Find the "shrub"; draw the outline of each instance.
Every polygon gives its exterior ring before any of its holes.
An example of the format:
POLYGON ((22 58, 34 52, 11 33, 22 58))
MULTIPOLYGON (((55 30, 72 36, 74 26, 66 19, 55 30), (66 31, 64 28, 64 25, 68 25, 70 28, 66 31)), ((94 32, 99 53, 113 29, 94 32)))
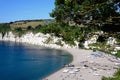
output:
POLYGON ((45 42, 46 44, 51 43, 52 43, 53 40, 50 36, 45 42))
POLYGON ((117 54, 115 54, 116 57, 120 57, 120 51, 117 51, 117 54))
POLYGON ((98 37, 97 41, 100 42, 105 42, 107 38, 106 37, 101 35, 101 36, 98 37))
POLYGON ((0 33, 2 33, 2 37, 5 37, 3 36, 11 30, 11 29, 9 24, 0 24, 0 33))
POLYGON ((62 46, 64 45, 62 44, 61 40, 57 40, 59 41, 54 44, 56 44, 62 46))
POLYGON ((23 31, 21 27, 17 27, 19 28, 16 28, 13 30, 14 34, 15 34, 20 37, 27 32, 24 30, 23 31))
POLYGON ((27 29, 27 31, 32 31, 33 30, 32 26, 28 26, 27 29))

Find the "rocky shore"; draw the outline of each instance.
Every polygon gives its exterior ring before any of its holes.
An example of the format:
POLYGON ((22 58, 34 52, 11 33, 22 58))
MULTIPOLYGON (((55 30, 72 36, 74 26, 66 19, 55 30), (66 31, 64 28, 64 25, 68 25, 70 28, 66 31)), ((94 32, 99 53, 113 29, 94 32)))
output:
POLYGON ((18 42, 31 44, 36 45, 45 46, 43 47, 57 48, 55 49, 62 48, 78 48, 78 44, 76 41, 76 46, 72 46, 67 44, 63 41, 62 42, 62 38, 57 38, 59 37, 52 36, 49 34, 38 33, 34 34, 31 32, 29 32, 25 34, 20 37, 17 36, 12 33, 14 32, 9 32, 5 34, 3 38, 1 32, 0 35, 0 41, 9 41, 18 42), (61 42, 60 43, 60 44, 57 43, 61 42))

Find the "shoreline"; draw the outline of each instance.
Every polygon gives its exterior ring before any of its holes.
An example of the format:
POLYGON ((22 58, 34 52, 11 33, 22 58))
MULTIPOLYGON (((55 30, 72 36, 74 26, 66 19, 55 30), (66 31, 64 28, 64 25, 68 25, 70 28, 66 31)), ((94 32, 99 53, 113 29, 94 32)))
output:
MULTIPOLYGON (((62 71, 66 68, 64 67, 56 71, 44 78, 41 80, 57 80, 55 79, 53 78, 56 77, 56 74, 60 74, 61 72, 62 71)), ((60 48, 57 50, 61 50, 67 52, 71 55, 72 55, 72 61, 68 64, 75 64, 76 62, 75 57, 76 59, 76 55, 74 55, 71 51, 70 53, 70 49, 74 49, 72 48, 69 49, 65 48, 60 48)), ((93 50, 88 50, 91 51, 93 50)), ((82 50, 84 50, 83 48, 82 50)), ((67 63, 66 65, 68 65, 67 63)), ((56 79, 58 80, 60 79, 56 79)), ((79 50, 79 49, 78 48, 78 50, 79 50)))
POLYGON ((35 45, 39 45, 44 47, 55 48, 53 49, 67 48, 78 48, 78 44, 76 41, 76 46, 72 46, 68 44, 66 44, 63 40, 62 42, 62 38, 57 38, 59 37, 52 36, 49 34, 38 33, 34 34, 31 32, 29 32, 25 34, 20 37, 17 36, 12 33, 14 32, 8 32, 8 34, 7 32, 3 38, 1 32, 0 35, 0 41, 11 41, 15 42, 26 43, 35 45), (58 45, 57 42, 58 44, 60 40, 61 44, 58 45), (62 47, 61 45, 62 43, 62 47))
POLYGON ((92 53, 94 52, 92 50, 76 49, 70 48, 72 49, 59 49, 62 50, 69 52, 73 57, 73 61, 69 64, 73 64, 75 67, 73 68, 80 70, 74 73, 71 72, 70 74, 70 70, 68 71, 64 71, 69 69, 69 67, 64 67, 61 69, 49 75, 43 79, 41 80, 101 80, 103 76, 108 77, 112 77, 117 70, 117 69, 113 67, 117 67, 116 64, 119 65, 120 65, 119 63, 109 61, 107 58, 107 57, 111 57, 110 56, 104 53, 101 53, 104 55, 100 57, 94 57, 96 58, 91 57, 87 57, 92 53), (81 63, 84 62, 86 63, 81 66, 80 62, 81 63), (87 65, 87 67, 83 66, 86 65, 87 65))
MULTIPOLYGON (((50 47, 41 46, 41 45, 34 45, 34 44, 30 44, 30 43, 23 43, 24 42, 4 41, 4 40, 1 41, 0 39, 0 42, 10 43, 10 44, 14 44, 15 43, 15 44, 25 45, 25 46, 31 47, 31 48, 38 47, 38 49, 44 49, 44 48, 48 48, 48 49, 60 50, 60 51, 64 51, 67 52, 67 54, 68 54, 72 56, 72 58, 71 58, 72 60, 69 63, 67 63, 68 64, 71 63, 73 61, 73 56, 70 54, 68 52, 62 49, 60 49, 60 48, 58 49, 58 48, 56 49, 56 48, 50 48, 50 47)), ((55 71, 47 76, 48 76, 54 73, 56 73, 58 70, 60 70, 61 68, 56 71, 55 71)), ((43 78, 45 78, 43 77, 43 78)), ((63 68, 63 67, 62 68, 63 68)), ((41 80, 41 79, 40 80, 41 80)))
MULTIPOLYGON (((60 70, 65 68, 65 65, 71 64, 73 61, 73 55, 69 52, 65 50, 67 49, 60 48, 55 50, 61 50, 66 52, 72 56, 72 61, 67 64, 63 65, 63 67, 52 73, 43 78, 42 80, 46 80, 46 78, 52 75, 58 73, 56 72, 62 71, 60 70)), ((51 49, 53 49, 52 47, 51 49)), ((54 49, 55 49, 55 48, 54 47, 54 49)), ((40 80, 41 80, 41 79, 40 78, 40 80)))
MULTIPOLYGON (((49 75, 43 79, 41 80, 101 80, 102 76, 108 77, 112 77, 115 72, 118 70, 113 67, 117 67, 119 66, 115 65, 119 63, 109 61, 105 56, 110 57, 110 56, 104 53, 102 53, 102 56, 98 57, 94 56, 96 55, 92 55, 90 54, 94 52, 91 50, 78 49, 78 46, 70 46, 64 43, 64 46, 62 47, 58 45, 55 44, 55 42, 50 44, 45 44, 44 42, 51 36, 49 35, 43 35, 42 33, 36 34, 34 34, 30 33, 23 36, 19 38, 14 35, 11 33, 10 33, 3 38, 0 35, 0 41, 8 41, 20 43, 25 43, 29 44, 36 45, 43 47, 45 47, 53 49, 63 50, 67 52, 73 56, 73 59, 71 63, 69 63, 75 66, 74 68, 73 66, 71 71, 70 67, 65 67, 57 71, 52 74, 49 75), (73 71, 73 69, 77 70, 78 71, 73 71)), ((54 38, 54 40, 58 40, 58 38, 54 38)), ((120 67, 120 64, 119 65, 120 67)))

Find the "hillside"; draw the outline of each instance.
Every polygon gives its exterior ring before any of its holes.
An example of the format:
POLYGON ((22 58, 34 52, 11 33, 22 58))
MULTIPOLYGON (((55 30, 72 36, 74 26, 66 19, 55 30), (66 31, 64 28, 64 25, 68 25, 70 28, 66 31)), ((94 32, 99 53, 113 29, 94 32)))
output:
POLYGON ((10 23, 11 28, 21 27, 22 28, 27 28, 29 26, 33 27, 33 28, 39 25, 49 25, 47 24, 51 23, 55 21, 52 19, 43 19, 39 20, 23 20, 19 21, 11 22, 10 23))

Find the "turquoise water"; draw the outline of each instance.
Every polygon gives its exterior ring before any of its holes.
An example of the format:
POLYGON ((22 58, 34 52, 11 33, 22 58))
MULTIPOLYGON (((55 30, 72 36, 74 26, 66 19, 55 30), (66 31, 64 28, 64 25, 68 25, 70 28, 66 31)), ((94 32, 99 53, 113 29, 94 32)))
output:
POLYGON ((37 46, 28 45, 15 43, 11 42, 0 42, 0 80, 39 80, 45 77, 54 72, 63 67, 63 65, 68 63, 71 62, 72 58, 72 56, 71 55, 64 51, 52 49, 39 47, 37 46))

